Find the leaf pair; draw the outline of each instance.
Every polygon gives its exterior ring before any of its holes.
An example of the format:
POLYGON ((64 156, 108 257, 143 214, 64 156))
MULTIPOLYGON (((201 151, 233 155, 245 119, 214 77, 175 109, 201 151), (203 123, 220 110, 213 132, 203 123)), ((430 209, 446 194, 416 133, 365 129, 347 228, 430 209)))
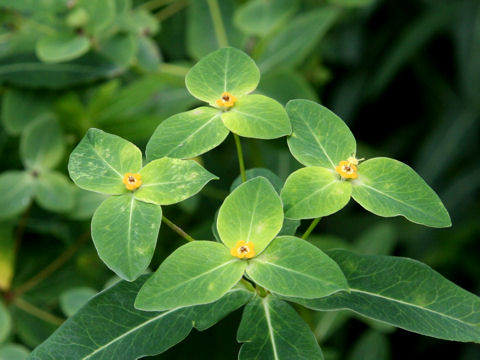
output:
POLYGON ((198 62, 189 72, 186 77, 186 86, 190 93, 196 98, 209 103, 212 107, 202 107, 175 115, 162 122, 151 137, 146 149, 147 159, 151 160, 165 156, 185 159, 194 157, 213 149, 224 141, 230 131, 240 136, 263 139, 272 139, 291 134, 291 126, 286 112, 282 105, 274 100, 265 96, 256 94, 248 95, 257 88, 260 77, 260 73, 254 61, 247 55, 241 51, 233 48, 223 48, 210 54, 198 62), (227 108, 216 104, 226 92, 236 100, 232 106, 227 108))
POLYGON ((100 257, 108 266, 121 277, 130 281, 135 279, 144 272, 151 260, 155 248, 162 217, 161 205, 173 204, 189 198, 199 192, 205 184, 216 177, 193 160, 183 160, 164 158, 153 161, 142 167, 142 155, 140 150, 133 144, 117 136, 109 134, 97 129, 90 129, 72 153, 69 162, 69 170, 71 178, 81 188, 114 196, 107 199, 96 210, 92 220, 92 237, 100 257), (134 191, 129 191, 124 183, 124 179, 128 173, 141 176, 141 186, 134 191))
POLYGON ((286 107, 292 123, 293 133, 288 139, 288 145, 293 156, 306 167, 296 171, 289 176, 282 191, 281 196, 284 203, 286 216, 295 219, 315 218, 330 215, 342 209, 352 197, 362 206, 376 215, 388 217, 401 215, 413 222, 433 227, 446 227, 452 225, 448 213, 437 195, 413 169, 398 161, 387 158, 374 158, 358 164, 358 178, 354 180, 342 179, 335 169, 341 162, 356 154, 356 140, 344 122, 327 108, 307 100, 291 100, 286 107))

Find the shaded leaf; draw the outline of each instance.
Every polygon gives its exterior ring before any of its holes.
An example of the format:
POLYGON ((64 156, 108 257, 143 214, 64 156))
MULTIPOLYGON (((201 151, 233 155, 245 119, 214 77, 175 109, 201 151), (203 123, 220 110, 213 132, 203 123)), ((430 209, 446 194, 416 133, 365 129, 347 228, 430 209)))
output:
POLYGON ((70 182, 63 173, 55 172, 48 172, 40 174, 37 180, 35 194, 35 198, 37 202, 42 208, 55 212, 67 212, 73 209, 75 202, 75 190, 74 185, 70 182))
POLYGON ((49 63, 54 63, 72 60, 86 54, 90 48, 90 40, 85 36, 80 36, 74 33, 66 33, 61 33, 51 36, 43 37, 36 43, 36 54, 40 60, 49 63))
POLYGON ((69 317, 73 316, 76 312, 86 304, 91 298, 97 294, 97 290, 87 287, 76 287, 68 290, 64 292, 60 295, 60 306, 64 314, 69 317))
POLYGON ((0 209, 3 209, 0 213, 0 219, 7 219, 16 216, 25 210, 31 202, 31 199, 35 190, 35 183, 33 178, 27 172, 19 171, 8 171, 0 174, 0 188, 5 190, 0 198, 0 209))
POLYGON ((0 344, 4 342, 10 334, 11 330, 11 319, 10 314, 7 308, 3 302, 3 301, 4 300, 0 301, 0 344))

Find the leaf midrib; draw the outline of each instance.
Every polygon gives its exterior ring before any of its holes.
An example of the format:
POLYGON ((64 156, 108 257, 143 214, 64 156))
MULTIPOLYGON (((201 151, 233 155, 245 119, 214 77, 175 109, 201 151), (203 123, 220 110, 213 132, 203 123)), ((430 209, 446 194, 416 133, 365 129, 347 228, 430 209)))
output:
POLYGON ((262 303, 264 310, 270 337, 273 351, 274 359, 275 360, 279 360, 279 358, 277 352, 275 338, 273 328, 271 321, 269 307, 267 298, 266 298, 262 300, 262 303))

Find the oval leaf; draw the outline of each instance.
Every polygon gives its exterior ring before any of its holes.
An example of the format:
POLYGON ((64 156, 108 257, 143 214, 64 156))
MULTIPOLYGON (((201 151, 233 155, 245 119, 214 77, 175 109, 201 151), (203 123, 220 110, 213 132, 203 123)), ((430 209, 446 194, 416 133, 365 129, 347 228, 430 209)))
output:
POLYGON ((91 128, 87 133, 71 154, 68 166, 70 176, 75 183, 80 187, 87 190, 110 194, 120 194, 128 192, 123 183, 124 173, 138 173, 142 166, 142 155, 140 150, 133 144, 115 135, 106 133, 101 130, 91 128))
POLYGON ((346 124, 336 115, 325 107, 314 102, 306 100, 292 100, 287 103, 286 109, 292 123, 293 133, 288 139, 288 145, 293 156, 301 163, 306 166, 317 166, 334 169, 340 161, 344 160, 356 153, 356 140, 346 124))
POLYGON ((39 40, 36 45, 36 53, 39 59, 48 63, 54 63, 72 60, 88 52, 90 48, 90 40, 85 36, 81 36, 74 33, 67 34, 62 33, 52 36, 44 37, 39 40))
POLYGON ((29 206, 35 189, 35 181, 28 173, 21 171, 8 171, 0 174, 0 189, 5 189, 0 198, 0 220, 13 217, 19 214, 29 206))
POLYGON ((239 98, 234 107, 223 113, 221 117, 226 127, 231 131, 241 136, 262 139, 271 139, 276 138, 290 134, 292 130, 288 116, 281 104, 274 100, 265 96, 256 94, 239 98))
POLYGON ((321 217, 333 214, 341 209, 349 202, 352 190, 351 184, 347 181, 340 180, 338 175, 326 168, 313 166, 300 169, 291 174, 287 179, 281 193, 281 197, 284 205, 285 215, 287 218, 298 219, 305 219, 321 217))
POLYGON ((66 177, 66 176, 58 172, 48 172, 42 174, 38 177, 37 186, 35 192, 35 197, 38 204, 45 209, 54 212, 66 212, 72 210, 75 204, 75 187, 66 177))
POLYGON ((364 208, 379 216, 389 217, 401 215, 413 222, 432 227, 446 227, 451 226, 451 221, 448 213, 438 196, 415 171, 405 164, 396 160, 387 158, 374 158, 361 163, 358 168, 359 178, 352 182, 353 186, 352 197, 364 208))
POLYGON ((167 310, 180 307, 210 303, 219 299, 242 278, 247 263, 231 256, 229 250, 219 243, 208 241, 194 241, 178 248, 163 262, 153 276, 149 278, 140 291, 135 302, 135 307, 142 310, 155 311, 167 310))
POLYGON ((140 172, 142 179, 142 185, 135 193, 135 197, 140 200, 160 205, 167 205, 177 203, 191 197, 200 191, 204 185, 213 179, 218 179, 217 177, 206 170, 194 160, 183 160, 167 158, 162 158, 151 162, 144 167, 140 172))
POLYGON ((97 294, 97 291, 91 288, 87 287, 75 287, 77 288, 72 288, 64 292, 60 295, 60 306, 64 314, 70 317, 74 315, 77 311, 87 303, 89 299, 90 299, 97 294))
POLYGON ((198 62, 188 73, 186 77, 186 85, 188 90, 193 96, 214 106, 216 100, 221 98, 223 92, 228 92, 238 98, 255 90, 259 82, 260 77, 260 73, 254 61, 246 53, 234 48, 222 48, 208 55, 198 62))
POLYGON ((342 272, 337 264, 318 248, 304 240, 291 236, 283 236, 275 239, 261 255, 250 260, 246 272, 251 279, 268 290, 279 295, 306 298, 317 298, 324 297, 339 291, 348 289, 348 284, 342 272))
POLYGON ((220 208, 217 220, 217 227, 219 235, 223 243, 230 249, 234 247, 238 241, 242 240, 254 244, 256 255, 260 254, 268 245, 278 233, 282 227, 284 217, 280 198, 271 184, 264 177, 258 177, 244 183, 235 189, 224 201, 220 208))
POLYGON ((162 216, 162 210, 159 206, 136 200, 134 196, 128 194, 120 196, 114 196, 104 201, 95 212, 92 219, 92 238, 99 255, 106 265, 119 276, 130 281, 134 280, 144 272, 148 266, 154 253, 162 216))
POLYGON ((30 353, 28 349, 25 346, 11 343, 11 344, 0 345, 0 360, 26 360, 28 357, 30 353))

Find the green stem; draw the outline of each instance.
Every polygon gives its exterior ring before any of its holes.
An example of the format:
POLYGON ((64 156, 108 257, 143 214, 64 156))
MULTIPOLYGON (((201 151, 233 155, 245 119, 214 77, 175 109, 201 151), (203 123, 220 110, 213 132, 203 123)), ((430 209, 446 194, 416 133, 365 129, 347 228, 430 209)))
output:
POLYGON ((244 161, 243 153, 241 145, 240 138, 237 134, 233 133, 234 138, 235 140, 238 158, 240 171, 242 180, 242 182, 246 182, 246 175, 244 161))
POLYGON ((179 11, 186 7, 189 3, 189 1, 187 0, 179 0, 166 7, 157 13, 155 15, 160 22, 163 21, 177 13, 179 11))
POLYGON ((40 319, 55 325, 58 326, 62 325, 65 320, 49 313, 31 304, 20 298, 17 298, 14 303, 18 308, 40 319))
POLYGON ((165 224, 182 237, 189 242, 194 241, 196 240, 188 234, 182 229, 167 218, 164 216, 162 216, 162 220, 165 224))
POLYGON ((220 48, 228 47, 228 40, 226 32, 221 13, 219 5, 217 0, 208 0, 208 4, 210 12, 214 27, 214 29, 217 39, 220 48))
POLYGON ((306 240, 317 225, 321 219, 321 217, 314 219, 308 228, 302 236, 303 237, 301 238, 306 240))

